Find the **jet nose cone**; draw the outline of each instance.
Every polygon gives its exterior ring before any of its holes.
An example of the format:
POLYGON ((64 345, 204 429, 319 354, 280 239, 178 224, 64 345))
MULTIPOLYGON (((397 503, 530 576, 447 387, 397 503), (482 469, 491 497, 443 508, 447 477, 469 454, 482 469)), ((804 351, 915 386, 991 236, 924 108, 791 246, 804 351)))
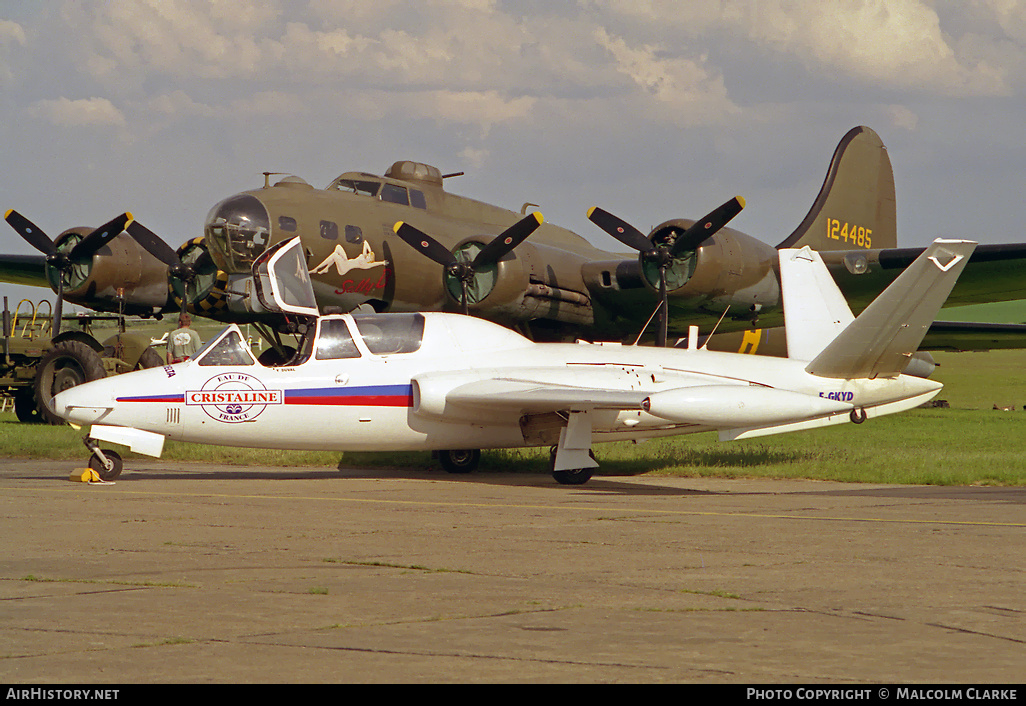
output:
POLYGON ((112 410, 113 406, 110 395, 101 393, 87 384, 73 387, 61 392, 54 397, 53 404, 54 411, 67 421, 78 424, 90 424, 100 421, 112 410))

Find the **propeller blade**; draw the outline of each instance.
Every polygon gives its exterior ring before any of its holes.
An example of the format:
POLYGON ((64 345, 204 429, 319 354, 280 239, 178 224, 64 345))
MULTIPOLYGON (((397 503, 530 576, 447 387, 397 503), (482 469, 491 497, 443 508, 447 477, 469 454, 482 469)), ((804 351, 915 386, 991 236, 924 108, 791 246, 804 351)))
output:
POLYGON ((477 270, 497 262, 521 243, 541 225, 544 219, 540 212, 535 212, 522 219, 489 242, 477 255, 471 264, 472 269, 477 270))
POLYGON ((120 234, 132 220, 131 214, 126 212, 120 215, 88 234, 74 246, 69 255, 72 260, 89 258, 97 251, 120 234))
POLYGON ((452 253, 438 242, 418 229, 402 221, 395 223, 393 230, 399 237, 420 252, 437 263, 449 268, 458 262, 452 253))
POLYGON ((652 251, 653 246, 650 240, 636 228, 621 219, 598 207, 593 207, 588 212, 588 218, 605 232, 624 244, 640 252, 645 253, 652 251))
POLYGON ((149 229, 133 219, 128 225, 126 230, 136 241, 142 247, 157 259, 172 268, 179 266, 183 264, 175 251, 164 241, 149 229))
POLYGON ((48 256, 56 254, 56 248, 53 242, 45 233, 26 218, 11 208, 5 215, 5 219, 22 238, 40 252, 48 256))
POLYGON ((742 196, 737 196, 715 209, 704 217, 696 222, 675 240, 670 252, 673 257, 678 257, 684 253, 693 251, 740 213, 745 206, 745 201, 742 196))
POLYGON ((210 252, 204 248, 199 256, 192 265, 192 270, 199 271, 208 270, 211 268, 217 269, 210 252))

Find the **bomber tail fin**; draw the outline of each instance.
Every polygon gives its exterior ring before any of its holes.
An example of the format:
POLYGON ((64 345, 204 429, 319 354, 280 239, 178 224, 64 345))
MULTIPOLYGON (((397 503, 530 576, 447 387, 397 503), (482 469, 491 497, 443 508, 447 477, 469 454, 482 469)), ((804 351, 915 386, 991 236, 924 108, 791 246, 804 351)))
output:
POLYGON ((819 255, 807 247, 797 250, 780 250, 780 259, 787 342, 790 357, 811 361, 805 370, 820 377, 846 379, 898 376, 905 370, 976 246, 975 242, 937 239, 855 319, 819 255))
POLYGON ((800 248, 807 245, 818 251, 832 250, 897 248, 895 190, 892 168, 886 148, 877 134, 868 127, 855 127, 843 137, 835 151, 824 183, 808 214, 795 231, 776 247, 781 248, 800 248))

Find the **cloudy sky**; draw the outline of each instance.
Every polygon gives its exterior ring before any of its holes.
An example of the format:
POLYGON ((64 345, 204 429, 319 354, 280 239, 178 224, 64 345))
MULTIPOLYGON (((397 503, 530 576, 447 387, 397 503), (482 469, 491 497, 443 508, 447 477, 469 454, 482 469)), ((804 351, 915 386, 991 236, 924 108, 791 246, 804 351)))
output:
MULTIPOLYGON (((1026 212, 1026 0, 417 0, 214 0, 139 0, 71 1, 1 0, 0 5, 0 207, 22 212, 52 235, 72 225, 98 225, 126 209, 174 245, 199 234, 208 208, 228 195, 262 184, 261 171, 292 172, 321 187, 348 169, 381 173, 396 159, 413 159, 467 175, 446 183, 449 190, 517 210, 525 200, 539 204, 547 219, 609 247, 614 244, 585 219, 587 208, 600 204, 644 229, 671 217, 697 217, 738 193, 749 206, 731 225, 775 245, 801 221, 820 187, 833 150, 844 132, 860 123, 876 129, 889 149, 896 180, 900 245, 923 245, 938 236, 967 237, 990 243, 1023 241, 1026 212)), ((0 253, 34 253, 6 224, 0 230, 0 253)))

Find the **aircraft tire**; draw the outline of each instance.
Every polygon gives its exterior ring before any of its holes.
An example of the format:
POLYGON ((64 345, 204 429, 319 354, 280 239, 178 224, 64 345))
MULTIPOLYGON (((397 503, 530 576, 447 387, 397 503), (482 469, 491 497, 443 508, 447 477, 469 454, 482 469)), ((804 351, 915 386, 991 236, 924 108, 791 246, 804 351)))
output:
POLYGON ((96 471, 102 481, 112 481, 120 475, 123 468, 123 461, 119 454, 112 450, 108 449, 102 449, 102 452, 109 462, 106 464, 95 454, 90 457, 89 468, 96 471))
POLYGON ((148 369, 165 365, 165 359, 152 347, 147 347, 142 353, 136 366, 136 370, 148 369))
POLYGON ((39 361, 33 386, 35 401, 40 413, 42 421, 52 425, 62 425, 67 422, 57 414, 52 405, 53 397, 60 392, 83 383, 104 378, 106 374, 102 360, 96 351, 84 343, 74 340, 66 340, 58 343, 39 361))
POLYGON ((33 388, 27 387, 17 389, 14 395, 14 403, 16 418, 22 423, 38 423, 42 421, 35 399, 33 388))
POLYGON ((446 450, 438 452, 438 457, 441 464, 447 472, 461 474, 470 472, 476 469, 479 463, 481 455, 480 450, 474 449, 470 450, 446 450))
MULTIPOLYGON (((565 485, 580 485, 584 484, 592 478, 594 468, 584 468, 582 469, 551 470, 553 478, 559 483, 565 485)), ((557 447, 553 446, 550 449, 550 469, 554 469, 557 447)), ((589 451, 590 458, 594 459, 594 453, 589 451)))
POLYGON ((587 468, 585 469, 572 469, 552 472, 553 477, 558 483, 566 485, 582 485, 592 478, 592 469, 587 468))

